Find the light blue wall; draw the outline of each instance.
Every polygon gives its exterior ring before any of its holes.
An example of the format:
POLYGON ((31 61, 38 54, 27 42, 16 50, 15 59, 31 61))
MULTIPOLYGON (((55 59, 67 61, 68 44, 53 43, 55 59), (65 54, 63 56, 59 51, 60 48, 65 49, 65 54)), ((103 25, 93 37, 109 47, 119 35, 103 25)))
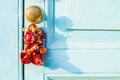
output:
MULTIPOLYGON (((75 0, 70 0, 71 1, 67 2, 68 0, 51 0, 53 1, 48 1, 48 28, 48 35, 47 46, 49 50, 47 55, 45 59, 45 73, 62 73, 60 74, 67 73, 72 73, 77 74, 75 73, 82 74, 120 74, 120 65, 118 61, 119 61, 120 54, 120 35, 119 28, 116 28, 116 24, 108 28, 110 23, 106 23, 107 27, 101 28, 105 25, 103 25, 100 27, 98 23, 94 28, 93 28, 89 26, 90 25, 86 21, 86 24, 88 24, 87 29, 83 26, 78 28, 78 26, 74 26, 75 23, 77 23, 77 25, 80 25, 80 20, 76 20, 79 18, 80 18, 80 14, 75 16, 74 13, 77 13, 82 11, 78 9, 80 6, 81 5, 86 6, 88 9, 89 7, 87 6, 91 5, 98 7, 97 3, 98 5, 97 1, 93 0, 90 1, 90 2, 87 0, 81 1, 83 0, 78 0, 74 1, 75 0), (71 9, 75 10, 76 12, 73 12, 71 9), (68 5, 69 7, 71 3, 71 7, 67 8, 68 5), (66 28, 68 27, 71 27, 71 29, 66 28), (81 3, 80 5, 76 5, 80 3, 81 3), (89 4, 90 5, 85 5, 85 4, 89 4), (83 1, 84 4, 82 4, 83 1), (76 16, 77 16, 79 17, 77 18, 76 16), (72 28, 73 26, 74 28, 74 29, 72 28), (70 18, 72 17, 73 19, 70 18), (85 30, 80 30, 83 29, 85 30), (69 13, 69 17, 68 15, 69 13)), ((111 4, 107 2, 109 0, 97 0, 101 2, 100 4, 106 4, 108 5, 104 5, 106 8, 107 6, 111 4)), ((117 11, 119 7, 115 5, 115 6, 112 7, 117 7, 116 10, 117 11)), ((114 4, 117 4, 117 2, 112 0, 110 0, 114 2, 114 4)), ((97 16, 96 20, 100 18, 101 17, 97 16)), ((94 21, 92 17, 90 21, 94 21)), ((120 16, 118 15, 111 15, 114 16, 120 16)), ((102 5, 99 6, 102 6, 103 7, 102 5)))
MULTIPOLYGON (((48 22, 44 24, 48 26, 47 27, 45 26, 46 31, 47 35, 47 40, 46 45, 48 49, 48 53, 45 57, 45 63, 44 67, 35 67, 31 64, 29 65, 25 65, 25 69, 26 71, 25 76, 26 74, 26 79, 28 79, 27 76, 31 75, 30 70, 33 71, 35 71, 37 75, 42 73, 49 74, 96 74, 119 74, 120 72, 120 64, 118 63, 120 54, 120 40, 119 42, 120 37, 119 27, 116 27, 114 24, 109 28, 109 23, 104 24, 108 26, 108 27, 100 27, 98 23, 93 29, 93 27, 89 27, 89 23, 87 27, 87 28, 84 29, 84 26, 77 28, 79 27, 73 26, 75 21, 79 26, 79 20, 75 20, 74 15, 75 16, 78 16, 71 13, 73 12, 70 13, 72 7, 73 11, 75 9, 73 8, 79 5, 71 5, 71 8, 66 8, 68 0, 45 0, 45 12, 47 21, 48 22), (69 16, 68 16, 66 11, 69 11, 69 16), (74 19, 70 19, 71 17, 71 15, 74 19)), ((82 4, 82 0, 76 0, 79 4, 81 1, 81 6, 82 4)), ((91 0, 94 2, 90 5, 94 4, 98 3, 94 0, 91 0)), ((76 13, 80 11, 75 8, 76 13)), ((86 4, 90 4, 87 1, 89 0, 86 0, 86 4)), ((100 4, 104 3, 104 2, 103 0, 102 1, 100 4)), ((109 5, 109 3, 105 2, 105 3, 109 5)), ((118 7, 120 6, 116 6, 114 7, 118 7)), ((116 0, 115 3, 117 4, 116 0)), ((99 16, 96 17, 100 18, 99 16)), ((71 1, 75 2, 73 0, 71 1)), ((112 0, 111 0, 111 1, 115 2, 112 0)), ((91 20, 93 20, 92 17, 91 20)), ((27 22, 26 20, 25 24, 27 22)), ((68 4, 70 3, 69 1, 68 4)))
POLYGON ((18 80, 18 0, 1 0, 0 5, 0 79, 3 80, 18 80))
MULTIPOLYGON (((25 80, 44 80, 45 78, 44 76, 47 74, 75 74, 73 75, 80 74, 119 74, 120 72, 119 55, 120 57, 120 43, 119 38, 120 40, 119 33, 120 35, 119 29, 119 25, 116 29, 112 31, 112 29, 114 29, 114 26, 112 26, 111 31, 100 31, 98 29, 96 25, 96 31, 92 31, 88 30, 92 28, 90 28, 86 29, 89 31, 82 30, 84 31, 76 30, 78 29, 72 30, 71 25, 73 25, 75 20, 74 21, 70 20, 68 16, 66 16, 65 11, 65 0, 45 0, 45 6, 44 4, 40 5, 39 4, 41 0, 30 1, 30 2, 26 0, 25 5, 25 9, 29 6, 33 4, 36 4, 45 8, 45 19, 46 19, 43 23, 37 24, 40 27, 44 27, 45 30, 47 34, 47 41, 46 45, 48 49, 48 53, 45 57, 45 63, 44 67, 40 67, 32 64, 27 65, 26 64, 24 69, 25 71, 25 80)), ((1 29, 0 36, 0 54, 1 52, 0 61, 0 74, 1 80, 17 80, 21 79, 21 74, 19 75, 20 70, 17 70, 21 68, 19 63, 19 54, 17 54, 21 51, 22 47, 22 40, 21 27, 23 27, 22 22, 23 15, 22 14, 23 8, 22 10, 23 2, 19 0, 19 4, 17 0, 3 0, 5 1, 1 1, 0 6, 0 31, 1 29), (19 9, 19 13, 18 15, 18 11, 19 9)), ((30 23, 25 19, 25 27, 29 25, 30 23)), ((75 21, 78 22, 79 24, 79 21, 75 21)))
MULTIPOLYGON (((47 22, 45 21, 44 27, 47 35, 47 38, 46 45, 48 49, 48 53, 45 57, 45 63, 43 67, 36 66, 32 64, 26 65, 25 66, 25 80, 34 80, 32 79, 38 80, 47 79, 42 77, 51 74, 53 78, 53 80, 55 79, 55 80, 59 79, 57 73, 60 77, 64 75, 66 78, 67 74, 72 74, 76 75, 83 76, 83 74, 90 74, 94 76, 96 74, 100 74, 97 76, 102 76, 100 77, 102 80, 105 75, 104 74, 110 75, 109 74, 113 75, 120 74, 120 65, 118 61, 119 61, 120 51, 120 43, 119 38, 120 40, 119 34, 120 34, 119 30, 119 26, 117 27, 113 25, 110 27, 101 27, 97 24, 98 26, 93 27, 87 26, 86 26, 85 30, 83 25, 82 28, 77 26, 73 26, 75 21, 79 26, 79 20, 75 20, 74 16, 71 12, 70 14, 71 8, 66 8, 67 4, 69 0, 45 0, 45 4, 44 6, 47 22), (69 16, 65 13, 68 13, 65 11, 69 11, 69 16), (69 19, 71 18, 71 15, 73 19, 69 19), (53 77, 57 76, 57 78, 53 77), (103 76, 100 75, 102 74, 103 76), (31 76, 33 77, 28 77, 31 76)), ((25 7, 27 7, 32 4, 36 4, 39 1, 33 2, 35 1, 27 2, 26 0, 26 4, 25 7)), ((74 11, 74 7, 76 7, 75 3, 74 5, 70 5, 74 11)), ((29 23, 25 18, 25 24, 28 25, 29 23)), ((120 79, 114 79, 117 77, 112 77, 112 79, 118 80, 120 79)), ((75 0, 79 2, 83 2, 81 0, 75 0)), ((87 78, 84 80, 90 80, 85 76, 83 77, 87 78)), ((81 11, 76 9, 75 11, 77 12, 81 11)), ((88 0, 86 0, 87 5, 88 4, 90 3, 87 3, 88 0)), ((96 0, 90 0, 94 2, 96 0)), ((48 76, 48 78, 51 77, 51 76, 48 76)), ((77 79, 80 80, 80 77, 77 79)), ((108 23, 105 25, 109 25, 108 23)), ((94 80, 98 80, 100 79, 96 79, 94 80)), ((109 80, 108 78, 105 79, 109 80)), ((99 15, 98 18, 100 18, 99 15)), ((75 77, 72 75, 71 75, 71 76, 75 77)), ((93 80, 93 78, 90 79, 93 80)))

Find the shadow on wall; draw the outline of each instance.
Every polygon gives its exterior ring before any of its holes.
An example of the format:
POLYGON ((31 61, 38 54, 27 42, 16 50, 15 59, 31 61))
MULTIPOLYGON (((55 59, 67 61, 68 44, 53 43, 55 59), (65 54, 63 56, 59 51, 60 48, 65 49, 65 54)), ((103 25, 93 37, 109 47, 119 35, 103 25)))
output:
POLYGON ((69 18, 65 16, 62 16, 60 17, 55 20, 55 24, 57 28, 61 31, 66 32, 72 32, 69 30, 66 29, 72 27, 73 23, 72 22, 69 18))
MULTIPOLYGON (((48 49, 48 53, 45 57, 45 62, 44 66, 52 70, 61 69, 62 69, 68 72, 73 73, 78 73, 82 74, 82 71, 78 68, 68 61, 69 59, 68 55, 66 51, 68 49, 55 50, 57 49, 51 50, 53 49, 49 50, 48 49)), ((65 28, 68 27, 72 27, 73 23, 72 22, 69 18, 65 16, 60 16, 62 17, 56 18, 55 16, 53 21, 55 21, 54 24, 55 22, 54 26, 55 26, 54 36, 54 40, 61 40, 64 45, 63 46, 67 48, 67 42, 66 44, 67 38, 67 37, 62 34, 61 35, 60 32, 62 33, 69 33, 70 31, 65 28), (58 33, 59 32, 55 30, 57 29, 57 30, 61 31, 58 33)), ((53 2, 57 1, 55 2, 60 1, 62 0, 60 0, 56 0, 53 2)), ((54 10, 54 15, 55 13, 55 8, 54 10)), ((55 7, 55 3, 53 3, 54 5, 55 7)), ((58 46, 60 45, 55 45, 58 46)))
MULTIPOLYGON (((61 69, 62 69, 70 73, 77 73, 82 74, 82 71, 78 68, 72 64, 68 61, 69 59, 68 55, 67 55, 65 50, 57 51, 58 50, 53 51, 55 50, 51 51, 53 50, 49 50, 48 54, 46 56, 45 63, 45 67, 47 67, 52 70, 61 69)), ((47 73, 47 72, 46 71, 46 73, 47 73)))

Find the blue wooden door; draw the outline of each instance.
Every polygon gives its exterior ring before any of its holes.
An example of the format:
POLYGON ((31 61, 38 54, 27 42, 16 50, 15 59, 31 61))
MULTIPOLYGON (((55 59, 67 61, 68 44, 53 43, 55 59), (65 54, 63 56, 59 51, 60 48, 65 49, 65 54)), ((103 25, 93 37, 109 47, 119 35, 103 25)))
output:
POLYGON ((0 22, 0 56, 1 54, 0 59, 0 79, 3 80, 22 80, 21 75, 19 72, 20 72, 20 68, 19 70, 21 64, 19 62, 19 38, 18 40, 19 36, 19 32, 18 34, 19 30, 19 26, 18 19, 19 21, 18 14, 19 16, 18 11, 19 10, 18 3, 20 1, 16 0, 2 0, 0 3, 0 19, 1 17, 0 22))
MULTIPOLYGON (((24 68, 25 72, 25 80, 34 80, 32 79, 39 80, 75 80, 119 80, 120 78, 120 66, 119 62, 120 52, 120 36, 119 38, 120 32, 120 14, 119 8, 120 8, 118 0, 83 0, 37 0, 33 1, 25 1, 25 10, 27 9, 26 8, 32 5, 42 6, 45 12, 44 20, 42 23, 36 24, 41 27, 46 31, 47 37, 46 45, 48 49, 48 53, 45 57, 44 62, 45 60, 45 63, 43 67, 36 66, 31 64, 27 65, 26 64, 24 68)), ((28 26, 30 23, 25 19, 25 26, 28 26)))

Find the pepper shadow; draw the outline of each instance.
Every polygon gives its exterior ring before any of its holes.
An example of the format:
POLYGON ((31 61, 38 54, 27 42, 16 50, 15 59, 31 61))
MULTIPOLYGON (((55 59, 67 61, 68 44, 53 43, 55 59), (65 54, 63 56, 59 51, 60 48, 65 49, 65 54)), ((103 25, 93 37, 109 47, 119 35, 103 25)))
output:
MULTIPOLYGON (((68 47, 67 43, 66 43, 69 36, 66 35, 70 32, 72 31, 67 30, 67 27, 72 27, 73 23, 71 22, 73 21, 68 18, 69 17, 63 16, 56 18, 56 16, 52 16, 54 17, 53 19, 54 23, 53 21, 54 25, 54 32, 53 37, 54 35, 54 41, 52 42, 50 47, 52 47, 52 49, 48 47, 48 54, 46 55, 44 60, 45 62, 44 66, 52 70, 63 69, 63 70, 68 72, 71 73, 78 73, 82 74, 83 72, 76 66, 69 62, 69 58, 70 59, 68 55, 69 55, 68 51, 67 53, 68 47), (60 45, 61 44, 63 45, 60 45)), ((55 14, 55 1, 57 0, 54 0, 54 3, 50 5, 53 5, 54 7, 54 13, 52 14, 55 14)), ((51 27, 50 25, 49 27, 51 27)), ((48 32, 47 34, 49 34, 48 32)))
MULTIPOLYGON (((61 31, 66 32, 70 32, 72 31, 66 29, 69 27, 69 28, 73 26, 73 24, 71 20, 67 17, 66 16, 62 16, 60 17, 55 20, 55 24, 57 28, 61 31)), ((64 35, 63 34, 63 36, 64 36, 64 35)))

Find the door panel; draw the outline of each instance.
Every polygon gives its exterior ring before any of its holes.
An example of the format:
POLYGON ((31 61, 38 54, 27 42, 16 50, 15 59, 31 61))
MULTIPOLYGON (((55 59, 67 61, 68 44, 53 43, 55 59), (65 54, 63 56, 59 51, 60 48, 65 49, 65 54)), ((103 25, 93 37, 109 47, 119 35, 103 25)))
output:
POLYGON ((120 64, 118 62, 120 54, 119 55, 120 50, 49 50, 49 55, 48 53, 45 60, 46 62, 45 66, 48 67, 45 70, 45 72, 50 74, 51 73, 55 73, 53 74, 60 73, 58 74, 62 73, 60 74, 68 73, 66 74, 70 73, 73 74, 71 73, 77 74, 75 73, 80 74, 115 74, 120 73, 119 68, 120 68, 120 64))
MULTIPOLYGON (((55 71, 59 73, 64 73, 64 71, 67 72, 67 70, 61 69, 64 65, 65 68, 64 59, 63 57, 67 56, 68 61, 71 61, 71 64, 75 65, 75 67, 77 67, 76 73, 81 73, 82 70, 82 73, 101 73, 106 74, 113 73, 115 74, 120 73, 119 68, 120 64, 116 65, 119 58, 117 60, 117 56, 120 56, 119 53, 119 33, 120 35, 119 29, 117 30, 113 30, 116 28, 112 27, 110 31, 108 27, 110 26, 102 28, 98 25, 97 27, 97 25, 93 28, 88 26, 88 28, 82 28, 82 31, 79 26, 79 28, 72 29, 72 25, 74 25, 74 22, 79 24, 80 23, 79 20, 69 19, 73 16, 72 13, 73 11, 71 13, 68 11, 71 11, 71 8, 66 8, 66 6, 69 6, 72 2, 72 1, 67 3, 67 1, 66 0, 62 0, 58 1, 59 0, 53 0, 53 3, 48 1, 48 10, 49 8, 48 15, 48 29, 49 27, 48 33, 51 33, 46 37, 48 37, 47 44, 49 51, 48 55, 46 56, 47 62, 46 60, 46 64, 48 68, 47 72, 49 73, 49 68, 52 69, 56 69, 52 72, 51 71, 50 69, 50 73, 55 73, 53 72, 55 71), (67 26, 71 26, 71 29, 67 29, 67 26), (68 59, 68 56, 70 56, 72 57, 68 59), (56 67, 55 67, 55 63, 58 66, 56 67), (83 54, 84 54, 84 56, 80 55, 83 54), (53 5, 53 6, 51 5, 52 3, 53 5), (62 61, 60 60, 63 59, 62 61), (82 59, 84 60, 79 60, 82 59), (116 61, 113 60, 115 59, 116 61), (85 61, 88 60, 87 62, 85 61), (68 16, 67 14, 68 12, 68 16), (117 54, 116 52, 117 50, 117 54), (50 61, 51 59, 51 63, 50 61), (90 65, 89 63, 90 61, 90 65), (60 62, 60 66, 59 64, 60 62)), ((78 8, 74 8, 77 6, 71 6, 74 11, 75 9, 76 12, 79 11, 81 10, 76 10, 78 8)), ((71 72, 68 71, 68 73, 72 73, 71 69, 72 70, 73 69, 73 73, 75 70, 72 68, 70 68, 70 70, 71 72)), ((78 3, 76 2, 81 3, 77 0, 75 2, 73 1, 73 3, 77 3, 73 5, 75 5, 78 3)), ((87 1, 85 0, 87 5, 88 4, 90 4, 87 1)), ((107 6, 111 4, 106 2, 108 1, 104 2, 108 4, 107 6)), ((103 2, 105 1, 101 1, 101 4, 105 3, 103 2)), ((90 1, 92 2, 93 1, 94 3, 94 0, 90 1)), ((66 64, 66 68, 68 67, 66 64)), ((117 3, 116 1, 113 2, 117 3)), ((99 7, 98 4, 97 7, 99 7)), ((78 15, 74 15, 76 16, 78 16, 78 15)), ((76 18, 74 17, 72 17, 72 18, 76 18)), ((66 62, 66 57, 65 60, 66 62)))
POLYGON ((22 79, 18 76, 19 72, 18 67, 19 61, 18 57, 19 59, 18 48, 18 0, 2 0, 0 3, 0 19, 1 17, 0 22, 0 55, 1 53, 0 60, 0 79, 3 80, 19 80, 22 79))
MULTIPOLYGON (((46 18, 47 12, 46 8, 47 10, 47 3, 44 2, 44 0, 29 0, 31 1, 27 0, 24 0, 24 7, 23 5, 24 9, 24 20, 23 18, 24 24, 24 28, 26 28, 32 23, 28 21, 26 17, 26 14, 27 8, 34 5, 39 7, 43 9, 44 11, 44 18, 42 22, 35 24, 39 27, 37 28, 44 29, 44 31, 47 26, 47 23, 46 18)), ((44 80, 44 68, 41 66, 37 66, 33 64, 27 64, 29 65, 24 65, 24 79, 27 80, 44 80)))
POLYGON ((46 77, 45 75, 46 80, 119 80, 120 76, 119 78, 119 75, 112 75, 114 74, 110 75, 107 75, 103 74, 105 75, 93 74, 95 75, 87 74, 80 75, 78 74, 46 74, 46 77))
POLYGON ((119 40, 120 38, 118 34, 120 34, 120 32, 118 31, 112 31, 114 32, 110 31, 87 31, 67 30, 63 32, 63 31, 60 30, 62 29, 57 29, 55 25, 55 31, 51 34, 55 35, 50 38, 52 39, 49 39, 48 44, 49 42, 48 47, 50 49, 78 49, 76 50, 81 49, 96 49, 103 50, 107 49, 112 50, 110 49, 119 50, 120 48, 120 42, 119 40))
MULTIPOLYGON (((112 74, 116 75, 120 73, 120 64, 118 63, 120 54, 120 43, 119 38, 120 40, 119 33, 120 35, 119 29, 119 25, 117 21, 119 22, 119 15, 115 15, 115 17, 113 14, 118 12, 119 14, 119 10, 117 9, 119 6, 116 1, 114 3, 118 5, 112 6, 110 4, 113 0, 109 3, 108 4, 108 0, 106 0, 106 2, 102 0, 101 2, 102 3, 98 3, 94 0, 89 1, 91 3, 86 2, 89 0, 81 1, 82 0, 77 0, 74 3, 73 0, 70 0, 70 2, 67 2, 67 0, 41 0, 29 1, 25 0, 25 10, 27 9, 26 8, 32 5, 35 5, 42 6, 45 12, 45 14, 43 22, 38 24, 37 25, 45 30, 47 35, 46 45, 48 49, 48 53, 45 57, 44 62, 45 60, 45 63, 43 67, 36 66, 32 64, 27 65, 26 64, 24 68, 25 70, 25 80, 34 80, 32 79, 39 80, 47 80, 51 79, 56 80, 64 80, 68 79, 72 80, 74 78, 77 80, 119 80, 120 78, 116 76, 112 77, 104 77, 108 75, 103 75, 106 74, 112 74), (92 5, 93 4, 97 4, 95 10, 97 16, 95 16, 91 13, 90 17, 89 14, 84 14, 84 16, 87 16, 85 21, 82 20, 85 18, 82 18, 77 17, 79 12, 80 13, 85 8, 89 8, 90 7, 91 10, 94 6, 89 6, 92 5), (81 74, 93 74, 93 78, 87 78, 87 75, 83 78, 75 76, 78 74, 81 76, 84 76, 81 74), (45 76, 48 74, 55 74, 55 75, 59 74, 60 76, 60 77, 53 77, 49 76, 46 78, 45 76), (114 8, 110 10, 111 15, 105 16, 107 15, 107 11, 106 11, 109 7, 109 6, 114 8), (74 74, 74 76, 70 75, 70 76, 66 78, 62 77, 61 76, 62 74, 74 74), (83 7, 87 4, 89 5, 84 8, 77 4, 80 3, 82 6, 82 2, 84 3, 83 7), (105 76, 97 77, 96 79, 94 74, 100 74, 105 76), (98 16, 99 11, 101 9, 103 15, 99 16, 98 16), (102 10, 101 7, 101 4, 105 4, 102 7, 106 7, 106 8, 102 10), (72 3, 75 5, 70 8, 67 8, 73 4, 72 3), (39 2, 44 1, 44 5, 42 2, 42 4, 39 2), (77 10, 77 6, 80 8, 81 9, 77 10), (112 16, 112 19, 107 17, 112 16), (105 17, 105 20, 103 20, 103 17, 105 17), (99 10, 97 10, 97 8, 100 8, 99 10), (104 12, 105 10, 105 15, 103 14, 104 12), (111 10, 115 9, 115 11, 111 10), (78 18, 78 19, 77 21, 76 18, 78 18), (94 18, 91 17, 94 16, 94 18), (75 14, 77 15, 72 15, 75 14), (81 19, 81 23, 80 20, 81 19)), ((25 17, 24 21, 26 27, 30 24, 25 17)), ((87 11, 86 9, 84 10, 87 11)))
MULTIPOLYGON (((49 34, 48 35, 48 40, 47 45, 49 49, 111 49, 109 50, 113 49, 118 50, 119 48, 120 41, 119 40, 119 36, 120 32, 118 27, 117 29, 115 25, 113 25, 110 30, 109 26, 110 27, 109 25, 105 27, 103 26, 99 27, 101 26, 99 24, 95 26, 93 27, 95 28, 89 27, 90 25, 87 26, 87 28, 83 26, 82 27, 74 26, 74 30, 73 27, 75 21, 75 24, 80 25, 80 20, 76 20, 76 18, 75 17, 81 18, 80 17, 79 15, 73 15, 71 14, 78 13, 76 12, 81 10, 76 10, 79 8, 75 8, 78 6, 72 6, 72 9, 76 11, 72 11, 71 10, 71 6, 70 8, 66 8, 66 6, 70 6, 73 2, 73 5, 78 2, 79 3, 80 3, 80 1, 82 6, 82 2, 81 0, 72 1, 68 2, 66 0, 62 0, 60 1, 56 0, 52 3, 53 2, 49 2, 48 13, 49 11, 48 18, 48 33, 51 33, 49 34), (73 19, 69 19, 71 18, 71 16, 73 16, 73 18, 75 18, 75 20, 73 19), (50 4, 54 4, 53 6, 50 4), (70 26, 69 27, 69 28, 66 27, 70 26), (72 12, 69 12, 70 11, 72 12), (102 28, 103 27, 105 28, 102 28), (76 45, 77 44, 79 45, 76 45)), ((107 2, 109 1, 100 1, 102 2, 97 4, 106 4, 110 5, 111 4, 107 2)), ((96 4, 97 2, 93 0, 91 1, 91 4, 96 4)), ((83 0, 83 3, 90 4, 89 2, 90 1, 85 0, 85 3, 83 0)), ((93 21, 91 17, 91 20, 86 22, 88 22, 93 21)), ((117 4, 117 1, 113 1, 113 2, 117 4)), ((111 16, 114 16, 115 18, 115 14, 111 16)), ((112 22, 116 20, 112 19, 113 20, 112 22)), ((116 10, 120 11, 117 9, 116 9, 116 10)), ((103 5, 98 5, 101 6, 103 5)), ((89 8, 88 5, 87 7, 89 8)), ((100 16, 96 16, 98 17, 100 16)), ((96 18, 98 19, 100 18, 96 18)), ((105 20, 104 22, 106 22, 105 20)))
POLYGON ((119 1, 117 0, 96 0, 98 1, 94 0, 74 0, 76 1, 72 0, 63 0, 57 4, 62 4, 63 7, 58 7, 62 9, 61 11, 66 14, 64 15, 69 18, 71 20, 72 20, 71 26, 66 26, 67 28, 74 29, 120 29, 120 23, 119 25, 120 20, 120 16, 119 13, 120 15, 119 7, 120 9, 119 1))

